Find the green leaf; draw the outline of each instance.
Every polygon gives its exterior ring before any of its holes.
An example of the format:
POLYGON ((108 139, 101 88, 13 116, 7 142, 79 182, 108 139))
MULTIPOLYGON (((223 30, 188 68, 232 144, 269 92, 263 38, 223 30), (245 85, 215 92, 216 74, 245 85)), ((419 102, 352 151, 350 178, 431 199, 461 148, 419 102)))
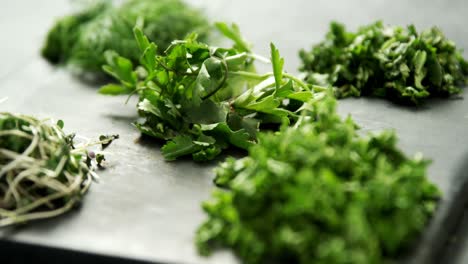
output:
POLYGON ((98 91, 98 93, 106 95, 117 95, 128 94, 132 92, 132 89, 128 87, 122 85, 114 84, 109 84, 102 86, 98 91))
POLYGON ((154 105, 149 100, 145 98, 140 102, 138 104, 138 110, 150 113, 158 117, 163 118, 164 116, 160 109, 154 105))
POLYGON ((223 64, 224 62, 219 59, 213 58, 209 58, 204 61, 196 79, 193 94, 192 100, 195 105, 200 105, 201 101, 206 99, 214 95, 218 90, 222 88, 226 81, 227 76, 227 69, 223 64))
POLYGON ((235 48, 241 52, 250 52, 250 44, 249 44, 245 41, 241 35, 239 28, 236 24, 233 23, 230 27, 225 23, 221 22, 216 22, 215 25, 218 30, 225 36, 230 39, 235 43, 235 48))
POLYGON ((279 51, 272 42, 271 44, 270 42, 271 55, 271 59, 276 86, 276 89, 279 90, 282 85, 283 77, 282 78, 283 71, 284 59, 280 57, 279 51))
POLYGON ((116 52, 112 51, 106 51, 104 55, 108 64, 103 66, 103 70, 114 77, 118 80, 124 85, 130 87, 135 87, 137 80, 137 76, 135 72, 133 72, 133 65, 131 61, 123 57, 119 56, 116 52))
POLYGON ((166 160, 171 161, 176 159, 182 156, 188 155, 196 152, 200 150, 200 146, 199 146, 193 142, 190 136, 182 135, 180 135, 175 137, 164 145, 161 150, 163 155, 166 160))
POLYGON ((418 50, 415 54, 413 58, 413 62, 415 74, 415 84, 416 88, 422 89, 424 88, 422 84, 421 83, 424 78, 425 78, 426 74, 426 72, 424 68, 423 68, 426 61, 427 55, 428 54, 424 51, 420 51, 418 50))
POLYGON ((209 124, 222 122, 226 122, 228 111, 229 113, 229 105, 222 103, 216 103, 210 100, 205 100, 197 106, 188 105, 184 106, 184 110, 187 114, 187 120, 192 123, 201 124, 209 124))
POLYGON ((167 139, 167 136, 160 132, 155 130, 154 128, 144 124, 136 123, 135 126, 139 131, 145 135, 156 138, 161 139, 167 139))
POLYGON ((134 35, 137 42, 139 48, 142 53, 140 60, 141 64, 144 66, 148 73, 149 74, 151 74, 154 70, 157 63, 156 61, 156 57, 157 47, 155 43, 150 43, 148 39, 143 33, 141 29, 137 27, 134 27, 133 32, 134 30, 134 35))
POLYGON ((57 126, 61 129, 65 128, 64 127, 64 121, 62 120, 58 120, 57 122, 57 126))
POLYGON ((98 165, 98 166, 102 166, 102 164, 105 160, 106 162, 105 156, 102 154, 98 153, 97 155, 96 153, 96 161, 98 165))
POLYGON ((202 162, 212 160, 220 154, 222 150, 219 146, 213 145, 212 146, 203 148, 203 149, 195 153, 194 152, 192 156, 194 160, 195 161, 202 162))
POLYGON ((151 43, 144 51, 142 56, 140 59, 141 63, 145 68, 148 72, 150 75, 154 70, 155 68, 157 63, 156 58, 156 54, 157 46, 153 43, 151 43))
POLYGON ((303 102, 307 102, 314 98, 314 93, 310 91, 303 91, 301 92, 297 92, 289 94, 287 97, 288 98, 296 100, 303 102))
POLYGON ((150 46, 150 43, 148 39, 143 33, 140 27, 134 27, 133 30, 134 36, 136 40, 140 51, 143 52, 150 46))
POLYGON ((280 104, 279 100, 277 99, 275 95, 271 95, 262 99, 261 101, 252 103, 246 106, 245 108, 261 112, 269 113, 273 110, 277 108, 280 104))
POLYGON ((224 122, 220 123, 207 125, 201 125, 201 129, 205 134, 217 136, 215 137, 220 138, 226 138, 229 143, 237 147, 245 149, 253 145, 251 138, 249 134, 245 129, 241 129, 236 131, 234 131, 224 122))
POLYGON ((440 86, 442 85, 443 77, 443 71, 442 67, 437 59, 438 58, 432 58, 432 59, 428 61, 428 77, 432 84, 436 86, 440 86))
POLYGON ((294 92, 293 82, 291 80, 285 84, 278 89, 276 91, 276 96, 280 98, 285 98, 289 95, 294 92))

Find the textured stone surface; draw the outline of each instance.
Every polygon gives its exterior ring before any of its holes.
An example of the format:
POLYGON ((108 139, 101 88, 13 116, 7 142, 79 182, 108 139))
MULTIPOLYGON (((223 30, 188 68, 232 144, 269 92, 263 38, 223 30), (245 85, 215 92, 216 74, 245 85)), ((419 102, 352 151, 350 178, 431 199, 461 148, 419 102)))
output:
MULTIPOLYGON (((221 252, 208 259, 197 256, 193 244, 194 231, 204 216, 198 204, 210 195, 213 164, 201 165, 189 161, 165 162, 159 152, 159 144, 152 142, 135 142, 139 135, 129 124, 136 118, 133 101, 124 106, 125 97, 102 97, 96 94, 96 85, 83 83, 64 70, 51 67, 38 56, 45 33, 56 17, 67 13, 71 9, 68 1, 17 1, 2 1, 0 12, 0 98, 7 96, 9 101, 0 105, 0 111, 16 111, 64 120, 66 129, 88 137, 98 136, 102 133, 118 133, 122 137, 108 148, 109 168, 101 172, 101 182, 93 186, 80 209, 56 219, 39 222, 19 229, 0 231, 0 235, 5 240, 144 260, 177 263, 238 263, 229 252, 221 252)), ((414 22, 419 29, 438 24, 461 48, 468 49, 468 28, 465 24, 468 7, 463 0, 443 1, 370 0, 352 1, 341 0, 237 1, 220 0, 216 1, 191 0, 195 5, 204 7, 212 20, 234 21, 239 24, 246 37, 254 43, 256 52, 268 55, 268 43, 274 40, 286 60, 286 69, 295 73, 299 63, 296 51, 322 39, 332 19, 346 23, 351 28, 382 18, 386 23, 404 25, 414 22)), ((350 112, 366 133, 389 128, 398 131, 401 147, 409 154, 421 152, 434 161, 429 170, 429 177, 441 188, 445 195, 434 219, 408 260, 413 263, 439 262, 436 258, 454 226, 467 197, 461 195, 468 176, 462 166, 468 159, 468 148, 466 137, 468 133, 468 102, 460 98, 433 102, 419 109, 399 107, 382 100, 354 99, 340 101, 339 110, 344 116, 350 112)), ((468 263, 467 242, 459 239, 452 260, 458 263, 468 263)), ((259 66, 264 70, 269 66, 259 66)))

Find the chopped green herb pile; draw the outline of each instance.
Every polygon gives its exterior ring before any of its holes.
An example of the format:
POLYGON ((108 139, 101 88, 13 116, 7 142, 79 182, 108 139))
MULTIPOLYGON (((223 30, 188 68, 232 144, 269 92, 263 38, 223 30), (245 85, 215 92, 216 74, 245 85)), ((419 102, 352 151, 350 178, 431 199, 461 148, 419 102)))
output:
POLYGON ((328 84, 335 87, 336 95, 340 98, 352 96, 370 96, 383 97, 398 103, 409 104, 418 104, 428 97, 445 97, 460 93, 460 87, 467 85, 468 64, 457 49, 454 42, 448 40, 438 28, 432 28, 419 33, 412 24, 406 28, 384 26, 381 21, 361 28, 356 32, 347 32, 343 24, 331 23, 330 30, 326 36, 326 40, 314 46, 311 51, 302 50, 300 54, 303 64, 300 70, 307 73, 306 80, 312 83, 323 85, 328 84))
POLYGON ((144 122, 134 124, 144 134, 167 141, 162 148, 162 153, 167 160, 173 160, 182 156, 191 155, 195 161, 211 160, 230 146, 246 149, 256 141, 256 134, 261 125, 278 125, 285 119, 291 122, 297 121, 297 113, 305 102, 317 100, 324 96, 323 88, 307 84, 283 71, 284 62, 275 46, 271 44, 271 61, 274 72, 263 74, 256 73, 253 67, 253 60, 259 57, 251 53, 249 44, 244 41, 236 25, 230 26, 218 22, 217 27, 224 35, 233 40, 235 44, 233 48, 217 48, 197 41, 195 33, 184 40, 175 40, 162 55, 156 55, 157 44, 150 43, 139 28, 135 28, 135 36, 141 52, 140 65, 134 69, 130 60, 120 56, 114 52, 106 52, 107 64, 103 67, 105 71, 119 80, 120 84, 110 84, 101 88, 100 93, 109 95, 124 94, 139 94, 138 111, 144 122))
POLYGON ((408 159, 396 146, 397 139, 392 132, 387 131, 380 134, 361 138, 356 132, 356 124, 349 118, 343 122, 335 112, 335 100, 330 98, 312 105, 310 117, 300 120, 295 127, 284 127, 278 133, 259 133, 259 143, 249 149, 249 156, 240 160, 230 158, 217 169, 216 183, 225 186, 226 190, 215 190, 211 201, 205 202, 203 207, 209 218, 198 230, 196 239, 199 250, 202 254, 209 254, 213 248, 231 247, 244 263, 322 263, 326 264, 353 263, 385 263, 414 241, 435 209, 439 193, 438 189, 425 178, 428 162, 419 155, 408 159))
POLYGON ((103 53, 107 50, 113 50, 137 63, 140 53, 134 40, 132 29, 137 22, 141 25, 145 34, 162 48, 157 52, 161 52, 169 46, 172 40, 184 38, 189 32, 196 31, 204 38, 208 34, 208 23, 199 11, 192 8, 180 0, 129 0, 114 8, 111 1, 101 0, 78 13, 64 17, 55 24, 48 34, 45 45, 42 50, 42 56, 52 63, 66 63, 86 72, 100 72, 105 61, 103 53))
MULTIPOLYGON (((39 120, 29 116, 6 113, 0 113, 0 227, 21 223, 33 220, 48 218, 63 214, 77 205, 90 186, 93 178, 97 176, 93 171, 94 165, 94 152, 89 152, 85 149, 90 144, 77 146, 74 145, 74 135, 67 135, 62 131, 63 121, 53 124, 49 121, 39 120)), ((92 144, 109 144, 115 138, 106 138, 92 144)))

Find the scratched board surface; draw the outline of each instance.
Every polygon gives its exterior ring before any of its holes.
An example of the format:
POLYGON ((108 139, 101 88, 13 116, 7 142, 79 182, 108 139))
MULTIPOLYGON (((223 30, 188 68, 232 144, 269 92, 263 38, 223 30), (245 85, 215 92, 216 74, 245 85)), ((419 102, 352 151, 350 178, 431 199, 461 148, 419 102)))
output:
MULTIPOLYGON (((35 223, 18 229, 0 230, 0 241, 13 243, 19 248, 25 244, 61 249, 161 263, 220 263, 233 264, 239 262, 227 251, 219 252, 209 258, 199 257, 193 245, 194 232, 205 217, 200 208, 200 202, 207 199, 211 193, 214 164, 199 165, 189 161, 165 162, 159 151, 160 145, 152 141, 138 142, 139 133, 129 124, 136 119, 134 103, 123 104, 125 98, 96 95, 97 85, 83 82, 61 69, 54 68, 40 58, 39 51, 46 32, 56 18, 71 11, 72 7, 69 1, 0 0, 0 98, 9 97, 0 107, 0 111, 12 111, 65 120, 65 129, 90 138, 104 133, 118 133, 122 137, 108 148, 109 168, 100 172, 101 182, 93 185, 80 208, 62 217, 35 223)), ((297 53, 300 48, 307 48, 322 39, 331 20, 339 20, 352 28, 381 19, 386 23, 402 25, 414 23, 419 29, 437 25, 463 49, 468 50, 467 6, 464 0, 443 1, 439 0, 393 0, 389 1, 307 0, 264 0, 212 1, 194 0, 190 3, 205 9, 211 20, 236 21, 246 37, 254 44, 256 52, 267 55, 269 42, 274 41, 285 58, 287 70, 296 74, 299 63, 297 53)), ((419 263, 447 263, 438 259, 447 240, 456 232, 456 224, 468 196, 464 195, 467 176, 462 164, 467 163, 468 105, 468 90, 458 98, 433 101, 418 109, 396 106, 385 101, 373 99, 349 99, 340 101, 339 112, 344 115, 351 114, 362 127, 363 132, 373 132, 388 129, 396 130, 400 138, 400 146, 409 154, 421 152, 434 161, 429 170, 429 178, 438 185, 445 195, 433 220, 418 244, 402 262, 419 263)), ((464 246, 458 246, 458 257, 450 260, 459 263, 467 263, 468 257, 464 246)))

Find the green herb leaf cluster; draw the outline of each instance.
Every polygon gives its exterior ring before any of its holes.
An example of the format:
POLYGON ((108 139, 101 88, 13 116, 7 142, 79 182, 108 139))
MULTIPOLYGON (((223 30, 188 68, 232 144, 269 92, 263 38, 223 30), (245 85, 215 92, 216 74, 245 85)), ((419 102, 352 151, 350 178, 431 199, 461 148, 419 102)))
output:
POLYGON ((172 40, 184 38, 190 32, 197 31, 201 38, 207 37, 209 26, 202 13, 179 0, 128 0, 119 6, 113 6, 111 1, 101 0, 75 14, 67 16, 57 21, 48 34, 42 53, 43 57, 53 63, 65 63, 85 72, 100 72, 105 61, 103 53, 107 50, 113 50, 135 62, 139 59, 140 52, 134 40, 132 29, 136 23, 140 24, 145 34, 162 49, 157 52, 161 52, 169 46, 172 40))
POLYGON ((330 30, 327 34, 326 40, 316 45, 309 51, 302 50, 300 54, 303 64, 300 69, 307 74, 306 80, 312 83, 324 85, 329 84, 335 87, 336 95, 340 98, 352 96, 370 96, 383 97, 399 103, 408 104, 418 104, 428 97, 445 97, 459 93, 461 87, 467 84, 468 64, 457 49, 454 42, 448 40, 438 28, 432 28, 418 33, 413 25, 404 28, 396 26, 388 27, 379 22, 359 28, 356 32, 348 32, 342 24, 334 22, 330 26, 330 30))
POLYGON ((243 263, 322 263, 326 264, 363 263, 373 264, 382 263, 399 255, 405 247, 412 243, 425 226, 436 206, 439 195, 438 189, 425 178, 428 161, 419 156, 408 158, 396 146, 397 140, 394 133, 387 131, 377 135, 358 136, 355 123, 349 118, 343 121, 335 112, 335 100, 328 97, 308 108, 308 113, 293 127, 283 127, 280 132, 260 133, 259 143, 249 149, 249 156, 239 160, 229 158, 217 168, 216 183, 227 188, 215 190, 211 200, 204 203, 203 208, 209 218, 197 231, 196 242, 201 254, 209 254, 213 248, 229 247, 239 256, 243 263))
MULTIPOLYGON (((37 119, 29 116, 6 113, 0 113, 0 227, 41 219, 53 217, 64 213, 71 209, 78 204, 90 186, 93 179, 98 176, 94 173, 93 155, 85 149, 88 145, 75 146, 74 141, 74 135, 65 135, 62 129, 64 125, 62 120, 53 125, 50 121, 37 119)), ((109 144, 115 137, 103 139, 93 144, 109 144)), ((100 152, 101 159, 105 159, 100 152)))
POLYGON ((197 161, 211 160, 231 145, 245 150, 256 141, 256 134, 260 126, 271 125, 278 127, 283 121, 290 122, 297 120, 298 113, 305 102, 321 99, 324 94, 320 92, 325 88, 309 85, 283 71, 283 60, 275 46, 271 45, 273 73, 257 74, 252 63, 257 56, 251 53, 250 46, 242 37, 236 25, 229 26, 223 23, 215 24, 225 36, 233 40, 235 44, 233 48, 222 48, 210 46, 196 40, 195 33, 184 40, 174 41, 163 54, 157 56, 157 45, 149 40, 137 26, 134 31, 141 53, 139 65, 134 68, 132 62, 114 52, 106 52, 107 63, 104 67, 105 71, 120 81, 120 84, 110 84, 100 88, 100 93, 109 95, 126 94, 139 94, 138 111, 144 122, 134 124, 142 133, 168 142, 162 148, 162 153, 167 160, 173 160, 183 156, 190 155, 197 161))

